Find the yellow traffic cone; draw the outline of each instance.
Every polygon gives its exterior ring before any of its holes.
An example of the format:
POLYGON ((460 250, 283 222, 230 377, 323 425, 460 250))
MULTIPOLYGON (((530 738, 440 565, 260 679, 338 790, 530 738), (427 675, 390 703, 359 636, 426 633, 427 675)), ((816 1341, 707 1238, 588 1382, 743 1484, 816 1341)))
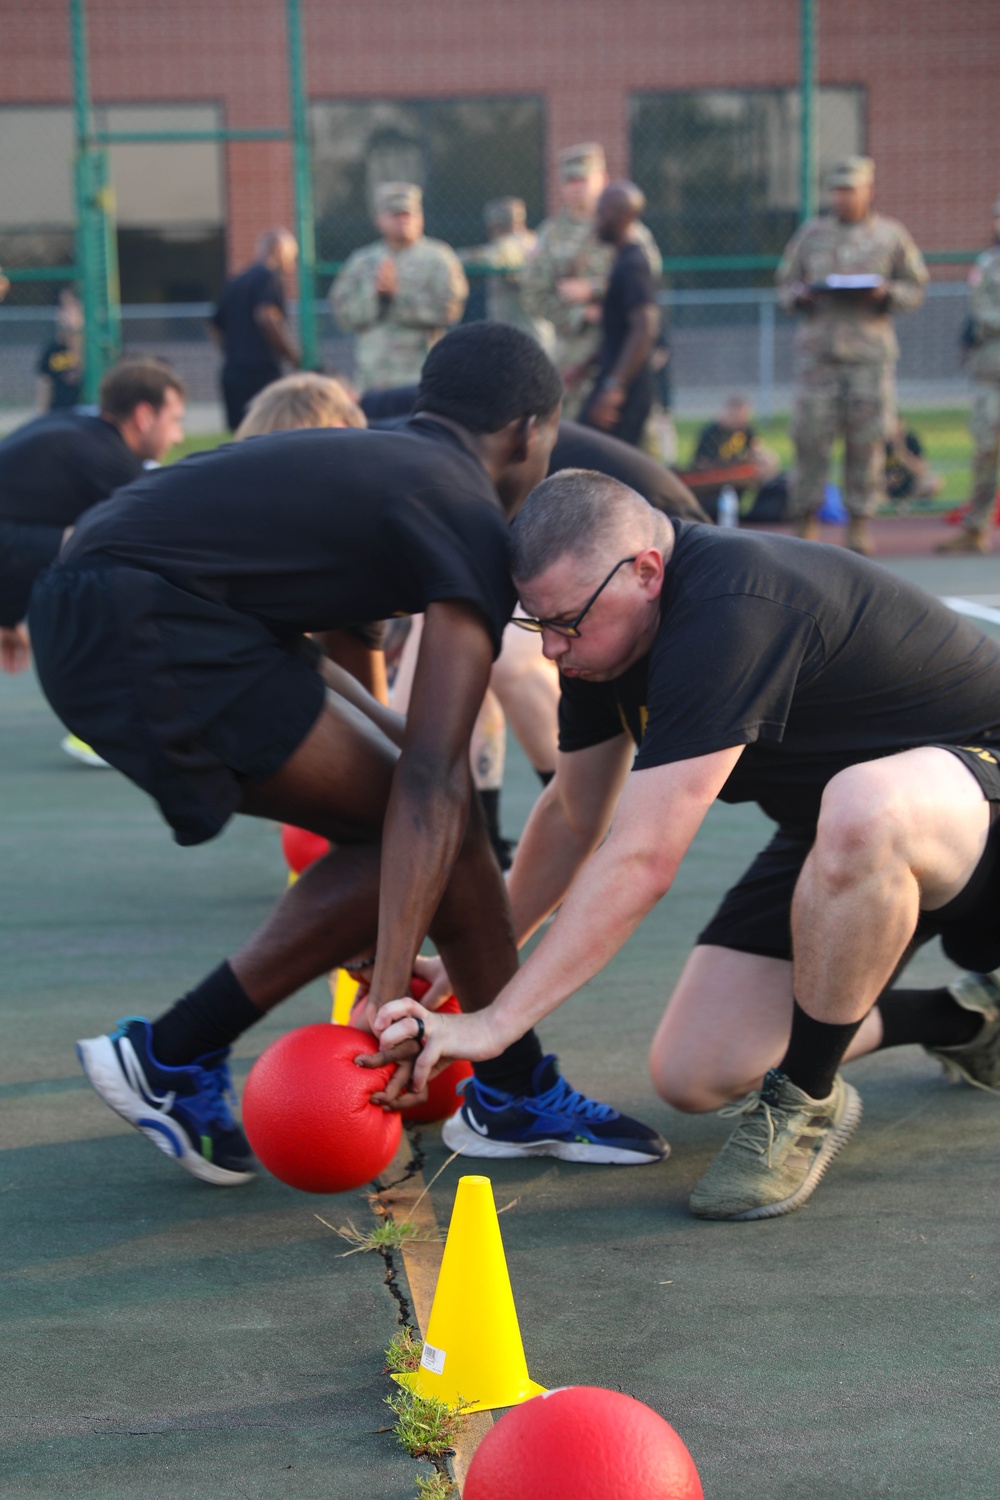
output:
POLYGON ((349 1025, 351 1012, 357 996, 358 984, 345 970, 337 968, 328 976, 332 999, 332 1014, 331 1019, 334 1024, 349 1025))
POLYGON ((490 1180, 483 1176, 465 1176, 460 1179, 418 1372, 393 1377, 422 1396, 437 1398, 453 1406, 460 1403, 473 1412, 518 1405, 545 1390, 529 1378, 490 1180))

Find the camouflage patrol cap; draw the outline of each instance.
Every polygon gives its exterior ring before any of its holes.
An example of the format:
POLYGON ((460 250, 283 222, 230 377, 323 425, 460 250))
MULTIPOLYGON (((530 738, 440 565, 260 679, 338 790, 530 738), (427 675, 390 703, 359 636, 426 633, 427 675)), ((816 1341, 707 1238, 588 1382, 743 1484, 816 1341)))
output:
POLYGON ((606 172, 606 162, 603 146, 595 142, 589 142, 565 148, 558 153, 557 157, 560 179, 566 180, 583 178, 597 171, 606 172))
POLYGON ((826 181, 828 188, 869 186, 874 182, 875 166, 873 159, 866 156, 853 155, 838 162, 828 172, 826 181))
POLYGON ((422 208, 422 189, 415 184, 403 182, 385 182, 379 184, 374 190, 374 204, 376 213, 420 212, 422 208))
POLYGON ((517 197, 502 197, 488 201, 484 206, 483 217, 487 229, 511 229, 523 227, 526 221, 526 206, 524 200, 517 197))

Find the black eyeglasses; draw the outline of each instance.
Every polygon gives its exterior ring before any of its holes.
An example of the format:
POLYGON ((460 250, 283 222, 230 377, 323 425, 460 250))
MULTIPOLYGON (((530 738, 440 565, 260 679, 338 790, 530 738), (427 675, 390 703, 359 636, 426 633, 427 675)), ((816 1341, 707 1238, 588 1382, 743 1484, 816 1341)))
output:
POLYGON ((547 629, 569 638, 578 638, 581 634, 579 627, 584 618, 621 566, 636 561, 636 556, 622 558, 615 566, 587 601, 577 616, 572 621, 566 622, 522 616, 514 616, 511 623, 525 630, 538 633, 547 629))

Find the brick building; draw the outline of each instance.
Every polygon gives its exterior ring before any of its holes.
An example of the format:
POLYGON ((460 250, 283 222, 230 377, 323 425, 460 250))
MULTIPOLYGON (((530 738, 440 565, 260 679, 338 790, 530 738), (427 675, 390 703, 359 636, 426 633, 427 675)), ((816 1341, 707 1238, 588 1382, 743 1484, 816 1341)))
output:
MULTIPOLYGON (((420 176, 425 183, 430 230, 463 244, 478 239, 480 203, 495 192, 520 192, 537 218, 553 196, 552 158, 557 147, 586 138, 604 141, 613 173, 633 172, 650 197, 650 217, 669 255, 773 253, 795 221, 798 189, 798 0, 544 0, 367 0, 303 0, 308 90, 311 101, 320 257, 335 260, 367 234, 366 199, 373 172, 420 176)), ((970 250, 984 241, 999 184, 997 79, 1000 74, 1000 12, 992 0, 817 0, 820 158, 864 148, 878 159, 880 207, 904 219, 927 251, 970 250)), ((110 128, 281 127, 288 121, 288 75, 283 0, 170 0, 87 0, 92 96, 110 128)), ((223 264, 245 263, 260 227, 292 218, 290 152, 285 142, 113 147, 126 301, 184 300, 212 294, 223 264)), ((66 0, 1 0, 0 16, 0 258, 14 266, 71 254, 70 154, 72 150, 70 34, 66 0)))

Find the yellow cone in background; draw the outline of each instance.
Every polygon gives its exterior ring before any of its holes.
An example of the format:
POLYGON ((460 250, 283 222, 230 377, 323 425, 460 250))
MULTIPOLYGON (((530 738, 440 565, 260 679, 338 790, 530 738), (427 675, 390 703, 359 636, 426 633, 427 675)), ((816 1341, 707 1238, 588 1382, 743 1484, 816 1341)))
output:
POLYGON ((350 1014, 357 995, 358 983, 344 969, 336 969, 329 974, 329 982, 332 999, 332 1014, 331 1019, 334 1024, 348 1025, 350 1021, 350 1014))
POLYGON ((460 1178, 418 1372, 393 1377, 422 1396, 435 1397, 452 1406, 461 1403, 472 1412, 519 1405, 545 1389, 529 1378, 490 1179, 481 1175, 460 1178))

